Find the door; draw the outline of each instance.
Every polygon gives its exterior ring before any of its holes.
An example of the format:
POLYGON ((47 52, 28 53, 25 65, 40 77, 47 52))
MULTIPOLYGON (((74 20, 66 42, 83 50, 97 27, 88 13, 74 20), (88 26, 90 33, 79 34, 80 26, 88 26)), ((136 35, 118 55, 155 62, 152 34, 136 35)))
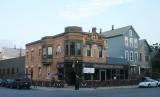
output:
POLYGON ((100 75, 101 74, 100 78, 101 76, 101 81, 105 81, 106 77, 105 79, 106 75, 106 71, 101 71, 100 75))

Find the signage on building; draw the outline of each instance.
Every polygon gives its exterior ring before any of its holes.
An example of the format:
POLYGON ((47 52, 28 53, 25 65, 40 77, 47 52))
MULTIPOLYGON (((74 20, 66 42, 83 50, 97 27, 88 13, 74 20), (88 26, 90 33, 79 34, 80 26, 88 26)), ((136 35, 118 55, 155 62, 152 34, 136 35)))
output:
POLYGON ((83 68, 83 73, 90 73, 91 74, 95 73, 95 68, 83 68))

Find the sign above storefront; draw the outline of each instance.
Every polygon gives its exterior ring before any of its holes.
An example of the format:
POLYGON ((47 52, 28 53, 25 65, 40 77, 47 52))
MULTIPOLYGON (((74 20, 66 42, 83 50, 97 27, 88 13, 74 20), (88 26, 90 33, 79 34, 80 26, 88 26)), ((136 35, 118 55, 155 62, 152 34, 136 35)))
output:
POLYGON ((95 73, 95 68, 83 68, 83 73, 86 73, 91 74, 95 73))

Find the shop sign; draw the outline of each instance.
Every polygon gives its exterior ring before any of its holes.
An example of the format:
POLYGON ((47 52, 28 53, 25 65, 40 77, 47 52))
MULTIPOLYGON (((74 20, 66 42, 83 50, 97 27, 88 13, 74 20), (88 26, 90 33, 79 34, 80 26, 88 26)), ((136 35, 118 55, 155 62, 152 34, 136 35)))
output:
POLYGON ((83 68, 83 73, 86 73, 91 74, 95 73, 95 68, 83 68))

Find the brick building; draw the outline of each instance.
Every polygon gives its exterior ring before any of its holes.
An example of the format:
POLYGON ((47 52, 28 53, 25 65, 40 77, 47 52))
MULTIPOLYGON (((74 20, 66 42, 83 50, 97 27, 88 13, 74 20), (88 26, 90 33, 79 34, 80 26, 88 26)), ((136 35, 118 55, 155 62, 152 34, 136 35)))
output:
POLYGON ((90 80, 97 79, 97 77, 102 79, 99 75, 97 76, 97 72, 101 69, 97 67, 101 67, 106 64, 106 52, 105 47, 106 44, 103 37, 98 33, 96 32, 96 28, 92 28, 92 32, 91 33, 85 32, 83 32, 81 27, 73 26, 68 26, 70 27, 66 27, 64 33, 59 34, 54 36, 48 36, 44 37, 40 40, 30 43, 26 44, 25 71, 29 78, 33 79, 34 80, 64 80, 69 84, 74 84, 75 75, 77 75, 83 79, 86 80, 90 80), (84 68, 92 69, 94 68, 95 73, 93 74, 84 73, 84 68))

